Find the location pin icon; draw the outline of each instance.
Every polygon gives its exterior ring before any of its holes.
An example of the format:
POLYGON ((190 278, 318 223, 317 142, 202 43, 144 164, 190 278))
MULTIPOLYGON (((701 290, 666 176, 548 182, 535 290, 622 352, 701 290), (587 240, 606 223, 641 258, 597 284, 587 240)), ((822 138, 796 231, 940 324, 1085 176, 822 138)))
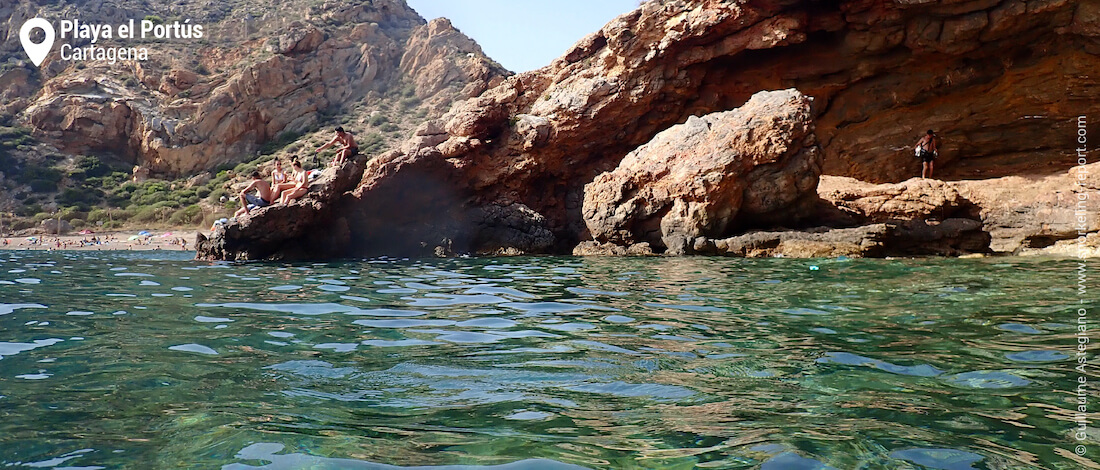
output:
POLYGON ((51 50, 55 39, 55 31, 51 24, 45 19, 36 17, 25 22, 21 28, 20 33, 20 40, 25 51, 35 66, 40 66, 51 50), (31 41, 31 34, 34 28, 41 28, 45 34, 45 40, 37 44, 31 41))

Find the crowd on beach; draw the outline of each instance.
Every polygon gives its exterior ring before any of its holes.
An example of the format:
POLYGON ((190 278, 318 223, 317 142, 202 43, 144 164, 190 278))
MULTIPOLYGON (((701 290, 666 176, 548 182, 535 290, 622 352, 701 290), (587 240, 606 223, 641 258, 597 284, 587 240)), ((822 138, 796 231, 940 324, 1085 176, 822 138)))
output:
POLYGON ((187 250, 188 241, 182 237, 160 237, 144 236, 122 241, 113 234, 103 234, 105 235, 78 238, 74 236, 36 237, 28 237, 22 240, 14 241, 9 238, 3 238, 0 242, 0 249, 56 250, 160 250, 170 247, 178 246, 180 250, 187 250))

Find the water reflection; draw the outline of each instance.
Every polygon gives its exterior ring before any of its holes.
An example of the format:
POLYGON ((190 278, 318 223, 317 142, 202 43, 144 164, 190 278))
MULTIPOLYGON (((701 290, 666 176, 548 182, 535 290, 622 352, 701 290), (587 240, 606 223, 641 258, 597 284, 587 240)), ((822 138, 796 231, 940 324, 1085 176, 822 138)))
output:
POLYGON ((390 259, 298 265, 208 263, 104 253, 0 253, 0 446, 0 465, 22 467, 283 468, 441 468, 462 463, 490 468, 943 468, 1076 468, 1056 449, 1072 445, 1073 408, 1064 392, 1076 379, 1072 321, 1057 290, 1035 289, 1036 281, 1069 272, 1069 263, 1053 260, 793 260, 525 258, 415 261, 390 259))

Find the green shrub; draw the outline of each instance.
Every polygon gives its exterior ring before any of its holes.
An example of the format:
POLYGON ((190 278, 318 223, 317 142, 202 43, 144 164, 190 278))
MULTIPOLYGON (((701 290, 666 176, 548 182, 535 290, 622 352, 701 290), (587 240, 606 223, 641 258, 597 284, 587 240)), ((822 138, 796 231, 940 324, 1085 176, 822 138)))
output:
POLYGON ((250 162, 246 162, 237 165, 233 171, 238 175, 245 176, 249 175, 253 171, 257 170, 258 166, 254 163, 250 162))
POLYGON ((89 205, 94 205, 100 203, 103 198, 94 190, 71 188, 65 188, 56 199, 58 203, 67 206, 72 206, 80 204, 89 205))
POLYGON ((41 205, 37 203, 29 203, 20 207, 15 211, 16 215, 24 217, 29 217, 44 211, 41 205))
POLYGON ((88 215, 87 213, 79 210, 79 208, 70 208, 72 207, 63 209, 59 213, 59 217, 63 220, 70 221, 74 219, 86 219, 88 215))
POLYGON ((219 201, 222 196, 228 197, 228 193, 224 188, 219 188, 209 193, 208 199, 215 201, 219 201))
POLYGON ((178 226, 200 224, 203 220, 204 215, 202 209, 197 205, 192 205, 174 212, 168 219, 169 223, 178 226))
POLYGON ((53 192, 58 189, 57 182, 47 180, 43 180, 39 179, 30 181, 30 187, 32 191, 39 193, 53 192))
POLYGON ((110 214, 108 210, 102 209, 93 209, 87 214, 86 220, 91 223, 101 222, 105 222, 111 219, 110 214))
POLYGON ((160 220, 160 216, 164 208, 156 208, 151 206, 139 208, 129 220, 137 222, 154 222, 160 220))
POLYGON ((369 134, 359 142, 362 153, 369 155, 373 153, 378 152, 383 149, 385 145, 383 136, 380 133, 374 132, 369 134))
POLYGON ((268 141, 261 147, 260 152, 261 155, 270 155, 285 147, 301 138, 302 134, 298 132, 285 132, 278 135, 273 139, 268 141))
POLYGON ((29 184, 37 180, 49 182, 55 185, 61 182, 64 176, 63 172, 57 168, 47 167, 31 164, 26 164, 23 169, 20 175, 16 176, 17 181, 24 184, 29 184))
POLYGON ((119 210, 115 210, 110 213, 111 217, 116 221, 121 220, 128 220, 134 217, 134 216, 137 211, 133 209, 121 209, 119 210))
POLYGON ((82 228, 86 226, 86 222, 82 219, 77 218, 69 221, 71 226, 75 228, 82 228))
POLYGON ((9 228, 12 230, 23 230, 33 228, 37 225, 34 220, 24 218, 20 218, 13 221, 9 228))
POLYGON ((82 156, 77 162, 77 168, 83 171, 87 177, 102 177, 112 174, 112 168, 101 162, 99 158, 92 156, 82 156))
POLYGON ((399 103, 401 110, 405 111, 414 107, 420 104, 420 100, 415 97, 403 98, 399 103))
MULTIPOLYGON (((131 204, 146 206, 152 205, 169 199, 169 188, 166 182, 158 180, 151 180, 143 183, 135 189, 130 197, 131 204)), ((124 191, 132 182, 123 186, 124 191)))
POLYGON ((6 127, 0 126, 0 150, 7 150, 19 148, 34 143, 34 139, 30 135, 30 130, 16 127, 6 127))

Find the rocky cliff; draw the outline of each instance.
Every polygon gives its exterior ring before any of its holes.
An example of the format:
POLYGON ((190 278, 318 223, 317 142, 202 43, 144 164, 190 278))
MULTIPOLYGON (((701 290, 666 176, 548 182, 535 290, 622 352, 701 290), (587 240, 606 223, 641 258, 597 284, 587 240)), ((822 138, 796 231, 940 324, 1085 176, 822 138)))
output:
MULTIPOLYGON (((250 160, 266 142, 311 133, 323 125, 339 123, 359 134, 377 130, 391 143, 407 137, 408 121, 443 114, 455 100, 473 97, 499 82, 508 72, 484 56, 479 46, 442 19, 427 23, 401 0, 332 3, 292 1, 277 4, 183 0, 159 9, 143 1, 118 0, 107 2, 41 2, 25 0, 0 4, 0 36, 5 38, 0 58, 8 61, 0 70, 0 118, 32 129, 36 137, 69 154, 111 155, 147 168, 154 174, 177 177, 227 164, 250 160), (150 49, 149 61, 120 63, 61 61, 57 49, 40 69, 24 61, 18 45, 18 27, 29 17, 70 18, 113 24, 150 15, 168 15, 164 21, 189 19, 206 27, 205 38, 197 41, 176 40, 142 44, 150 49)), ((107 40, 100 45, 121 44, 107 40)))
MULTIPOLYGON (((1061 0, 986 0, 930 2, 871 0, 819 1, 650 1, 593 33, 544 69, 514 76, 422 126, 412 140, 367 165, 361 186, 341 201, 353 241, 346 254, 460 252, 566 252, 594 235, 584 221, 585 185, 620 165, 624 156, 654 139, 659 132, 695 117, 736 109, 758 91, 795 88, 812 98, 816 143, 823 155, 823 173, 876 183, 906 180, 920 168, 909 149, 925 128, 937 129, 943 142, 937 177, 1061 174, 1076 162, 1066 156, 1077 130, 1077 116, 1098 111, 1100 90, 1087 74, 1099 64, 1100 9, 1096 3, 1061 0)), ((1004 194, 982 204, 968 195, 957 218, 932 230, 914 226, 878 229, 884 239, 929 241, 963 237, 970 241, 956 245, 973 251, 973 240, 990 239, 988 228, 1006 219, 1004 194)), ((877 223, 872 217, 857 221, 835 205, 816 215, 839 228, 877 223)), ((750 220, 707 235, 713 241, 782 223, 764 219, 755 228, 750 220)), ((820 221, 811 216, 797 223, 809 228, 820 221)), ((1013 251, 1011 244, 994 244, 1002 251, 1013 251)))
POLYGON ((798 205, 807 206, 806 199, 817 196, 815 190, 821 170, 820 150, 813 133, 810 99, 794 90, 758 93, 744 106, 736 110, 709 114, 701 118, 691 117, 686 123, 669 128, 626 156, 614 170, 602 174, 585 186, 582 213, 590 233, 596 241, 627 246, 642 242, 671 254, 683 254, 691 251, 691 243, 695 238, 730 233, 747 226, 797 221, 798 205))

